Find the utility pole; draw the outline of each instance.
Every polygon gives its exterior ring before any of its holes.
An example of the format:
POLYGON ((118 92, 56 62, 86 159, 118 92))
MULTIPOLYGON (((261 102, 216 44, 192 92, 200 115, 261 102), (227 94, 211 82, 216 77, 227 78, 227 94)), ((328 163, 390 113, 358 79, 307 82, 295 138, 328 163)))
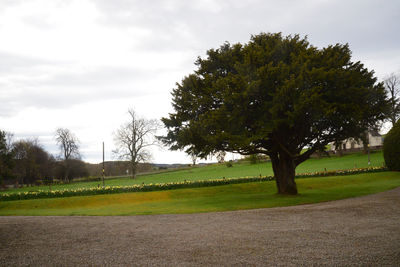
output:
POLYGON ((370 143, 369 136, 369 132, 367 132, 368 147, 368 165, 369 167, 371 163, 370 160, 370 143))
POLYGON ((103 186, 103 190, 105 187, 105 179, 104 181, 105 177, 105 172, 104 157, 104 141, 103 144, 103 157, 102 172, 102 176, 103 186))
POLYGON ((370 159, 370 146, 368 143, 368 166, 372 165, 371 164, 370 159))

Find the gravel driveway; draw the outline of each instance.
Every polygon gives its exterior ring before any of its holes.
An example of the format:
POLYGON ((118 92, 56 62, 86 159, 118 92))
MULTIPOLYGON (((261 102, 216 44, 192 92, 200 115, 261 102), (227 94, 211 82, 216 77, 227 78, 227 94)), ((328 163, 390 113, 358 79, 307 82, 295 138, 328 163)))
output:
POLYGON ((0 217, 0 265, 63 266, 89 265, 94 266, 146 266, 150 265, 165 266, 195 266, 199 265, 228 266, 236 265, 273 266, 325 265, 346 266, 400 266, 400 187, 391 191, 363 197, 317 204, 291 207, 228 212, 207 213, 201 214, 100 217, 0 217))

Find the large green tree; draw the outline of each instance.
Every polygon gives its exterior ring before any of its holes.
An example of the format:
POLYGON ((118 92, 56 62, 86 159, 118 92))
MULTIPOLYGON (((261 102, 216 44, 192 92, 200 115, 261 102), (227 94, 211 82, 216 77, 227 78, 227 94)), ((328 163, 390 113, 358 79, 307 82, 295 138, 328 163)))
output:
POLYGON ((280 33, 274 34, 262 33, 252 37, 249 43, 243 45, 226 43, 219 48, 208 50, 206 58, 199 58, 196 62, 197 69, 182 80, 172 92, 174 112, 162 120, 169 132, 161 140, 173 149, 185 149, 203 157, 220 150, 235 152, 245 155, 260 153, 270 156, 279 194, 297 194, 297 187, 294 179, 296 166, 308 159, 312 153, 323 148, 330 142, 342 140, 351 137, 359 137, 364 131, 383 119, 387 101, 383 84, 377 83, 372 71, 368 71, 361 62, 351 62, 351 52, 348 45, 337 44, 320 49, 309 44, 306 38, 302 38, 297 35, 284 37, 280 33))

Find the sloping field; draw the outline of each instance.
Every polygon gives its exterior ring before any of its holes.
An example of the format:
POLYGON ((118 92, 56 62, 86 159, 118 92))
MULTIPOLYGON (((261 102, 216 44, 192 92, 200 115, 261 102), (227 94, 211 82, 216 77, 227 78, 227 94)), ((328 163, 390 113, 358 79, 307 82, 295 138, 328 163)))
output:
MULTIPOLYGON (((248 162, 233 163, 233 167, 229 168, 224 164, 214 164, 210 165, 154 174, 141 175, 136 179, 125 178, 111 179, 106 179, 106 185, 111 186, 122 186, 146 183, 164 183, 188 180, 197 180, 227 178, 233 178, 251 176, 264 176, 273 175, 272 167, 270 162, 263 162, 255 164, 251 164, 248 162)), ((368 155, 361 153, 352 154, 341 157, 333 156, 329 158, 314 159, 309 159, 297 167, 296 172, 299 173, 318 172, 328 170, 335 170, 359 168, 374 166, 383 166, 383 156, 381 151, 370 154, 371 165, 368 165, 368 155)), ((102 182, 81 182, 68 184, 51 186, 53 190, 68 188, 70 189, 94 187, 101 186, 102 182)), ((15 191, 24 191, 49 190, 49 186, 42 186, 38 187, 30 187, 8 190, 8 192, 15 191)))

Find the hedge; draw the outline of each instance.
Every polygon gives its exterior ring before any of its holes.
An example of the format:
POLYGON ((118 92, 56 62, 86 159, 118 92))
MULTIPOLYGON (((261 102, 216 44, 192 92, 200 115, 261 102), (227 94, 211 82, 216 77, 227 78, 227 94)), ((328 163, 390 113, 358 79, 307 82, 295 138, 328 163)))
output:
POLYGON ((385 137, 383 145, 383 154, 385 162, 386 165, 389 170, 396 171, 400 171, 400 120, 394 124, 394 125, 390 131, 389 131, 385 137))

